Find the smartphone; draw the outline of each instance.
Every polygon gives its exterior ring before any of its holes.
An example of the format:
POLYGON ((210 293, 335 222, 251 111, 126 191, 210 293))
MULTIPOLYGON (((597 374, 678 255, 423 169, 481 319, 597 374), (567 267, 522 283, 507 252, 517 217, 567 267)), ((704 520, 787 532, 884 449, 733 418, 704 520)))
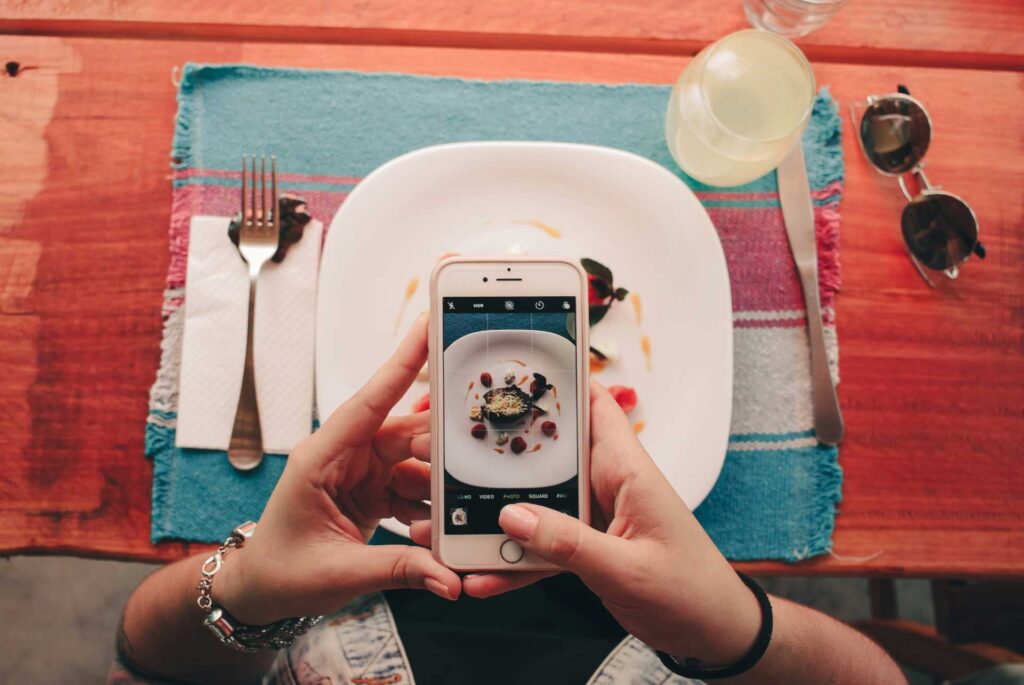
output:
POLYGON ((431 277, 430 357, 432 446, 432 546, 435 557, 451 569, 466 571, 498 570, 511 571, 553 568, 504 535, 498 523, 499 512, 507 504, 528 503, 550 507, 589 523, 589 431, 587 279, 577 263, 559 258, 484 258, 454 257, 439 262, 431 277))

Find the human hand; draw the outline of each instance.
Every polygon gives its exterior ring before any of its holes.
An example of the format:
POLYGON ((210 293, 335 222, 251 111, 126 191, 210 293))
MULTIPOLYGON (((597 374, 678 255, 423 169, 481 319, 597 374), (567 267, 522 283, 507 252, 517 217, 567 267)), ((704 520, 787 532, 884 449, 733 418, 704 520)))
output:
POLYGON ((335 411, 319 429, 295 447, 259 521, 256 532, 243 548, 228 557, 212 589, 216 600, 243 623, 261 625, 290 617, 331 613, 358 595, 389 588, 425 588, 446 599, 455 599, 461 591, 460 577, 436 561, 426 549, 407 545, 371 546, 366 544, 381 519, 393 516, 406 523, 429 517, 430 475, 429 411, 395 418, 387 415, 408 389, 427 358, 427 318, 421 315, 395 353, 355 395, 335 411))
MULTIPOLYGON (((528 504, 508 505, 502 511, 498 520, 505 533, 533 554, 581 577, 625 629, 652 647, 680 657, 695 656, 707 664, 727 664, 739 659, 752 645, 760 626, 760 612, 754 595, 746 588, 643 448, 623 412, 602 385, 591 382, 591 479, 595 529, 550 508, 528 504)), ((467 576, 462 583, 467 595, 485 597, 526 585, 549 573, 489 573, 467 576)), ((416 523, 414 539, 422 539, 426 528, 416 523)))

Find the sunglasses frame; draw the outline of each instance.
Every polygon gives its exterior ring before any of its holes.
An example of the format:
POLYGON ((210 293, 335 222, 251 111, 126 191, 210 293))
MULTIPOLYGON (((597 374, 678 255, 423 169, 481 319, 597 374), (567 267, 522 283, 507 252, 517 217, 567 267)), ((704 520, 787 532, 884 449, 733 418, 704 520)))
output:
MULTIPOLYGON (((976 254, 983 259, 986 251, 979 239, 980 229, 977 217, 972 207, 961 197, 932 185, 924 171, 925 165, 924 157, 928 148, 906 171, 890 172, 877 165, 867 150, 861 131, 862 122, 868 111, 876 102, 887 100, 905 101, 918 107, 928 123, 929 131, 929 145, 931 140, 932 122, 927 108, 918 100, 909 95, 909 91, 905 92, 906 88, 900 85, 900 92, 867 96, 865 103, 852 103, 850 107, 852 122, 860 148, 871 166, 879 173, 885 176, 897 178, 900 189, 909 204, 919 199, 931 196, 944 196, 959 202, 967 209, 974 223, 975 231, 975 240, 965 256, 957 262, 939 271, 952 281, 959 276, 960 268, 969 258, 971 254, 976 254), (907 186, 905 177, 909 174, 914 177, 919 187, 919 191, 916 195, 911 193, 907 186), (858 113, 858 106, 863 107, 863 111, 858 113)), ((935 288, 938 284, 928 275, 933 269, 924 265, 912 251, 905 238, 903 242, 911 261, 921 277, 929 286, 935 288)))

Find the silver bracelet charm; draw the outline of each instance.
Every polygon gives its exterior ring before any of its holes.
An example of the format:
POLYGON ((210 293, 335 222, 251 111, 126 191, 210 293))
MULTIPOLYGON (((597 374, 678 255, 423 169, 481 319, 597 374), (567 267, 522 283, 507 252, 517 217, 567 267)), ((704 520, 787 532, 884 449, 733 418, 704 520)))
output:
POLYGON ((243 652, 283 649, 291 645, 295 639, 305 633, 322 620, 323 616, 316 616, 292 618, 261 626, 250 626, 241 624, 222 607, 214 602, 211 594, 213 577, 219 572, 229 551, 243 547, 246 541, 253 536, 257 523, 249 521, 235 528, 222 545, 204 563, 201 569, 202 576, 197 586, 199 593, 196 604, 207 613, 204 623, 217 637, 221 642, 243 652))

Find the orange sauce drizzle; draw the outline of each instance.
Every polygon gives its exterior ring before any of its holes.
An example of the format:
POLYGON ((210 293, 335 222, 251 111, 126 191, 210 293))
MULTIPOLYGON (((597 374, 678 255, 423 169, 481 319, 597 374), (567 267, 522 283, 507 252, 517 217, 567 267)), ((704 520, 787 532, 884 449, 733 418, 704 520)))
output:
POLYGON ((522 386, 528 379, 528 375, 524 375, 517 383, 518 386, 522 386))
POLYGON ((542 446, 539 442, 530 450, 531 454, 532 452, 536 452, 540 450, 542 446))
POLYGON ((645 422, 641 420, 636 422, 633 426, 634 431, 637 435, 642 432, 645 426, 645 422))
POLYGON ((479 400, 480 398, 480 397, 479 393, 474 394, 474 400, 479 400))
POLYGON ((469 394, 472 389, 473 389, 475 382, 471 381, 468 386, 464 400, 468 400, 469 394))
POLYGON ((523 367, 526 367, 526 363, 523 361, 515 359, 510 359, 505 361, 512 362, 519 365, 523 367))
POLYGON ((630 301, 633 306, 636 320, 638 325, 642 323, 642 313, 643 311, 642 302, 639 294, 634 292, 630 294, 630 301))
POLYGON ((559 416, 561 413, 561 404, 560 402, 556 402, 556 408, 558 412, 559 416))
POLYGON ((496 453, 500 454, 504 454, 505 450, 500 448, 493 448, 496 453))
POLYGON ((403 301, 398 313, 395 324, 394 331, 396 335, 399 331, 406 307, 417 291, 419 284, 419 276, 414 276, 407 284, 403 301))
POLYGON ((543 231, 552 238, 558 239, 562 238, 562 233, 553 227, 545 223, 538 220, 520 220, 513 223, 531 225, 543 231))
POLYGON ((647 371, 651 371, 652 367, 651 358, 651 343, 649 338, 646 335, 641 337, 641 348, 644 354, 647 371))
POLYGON ((553 385, 552 384, 551 388, 553 396, 557 399, 557 387, 553 385))

